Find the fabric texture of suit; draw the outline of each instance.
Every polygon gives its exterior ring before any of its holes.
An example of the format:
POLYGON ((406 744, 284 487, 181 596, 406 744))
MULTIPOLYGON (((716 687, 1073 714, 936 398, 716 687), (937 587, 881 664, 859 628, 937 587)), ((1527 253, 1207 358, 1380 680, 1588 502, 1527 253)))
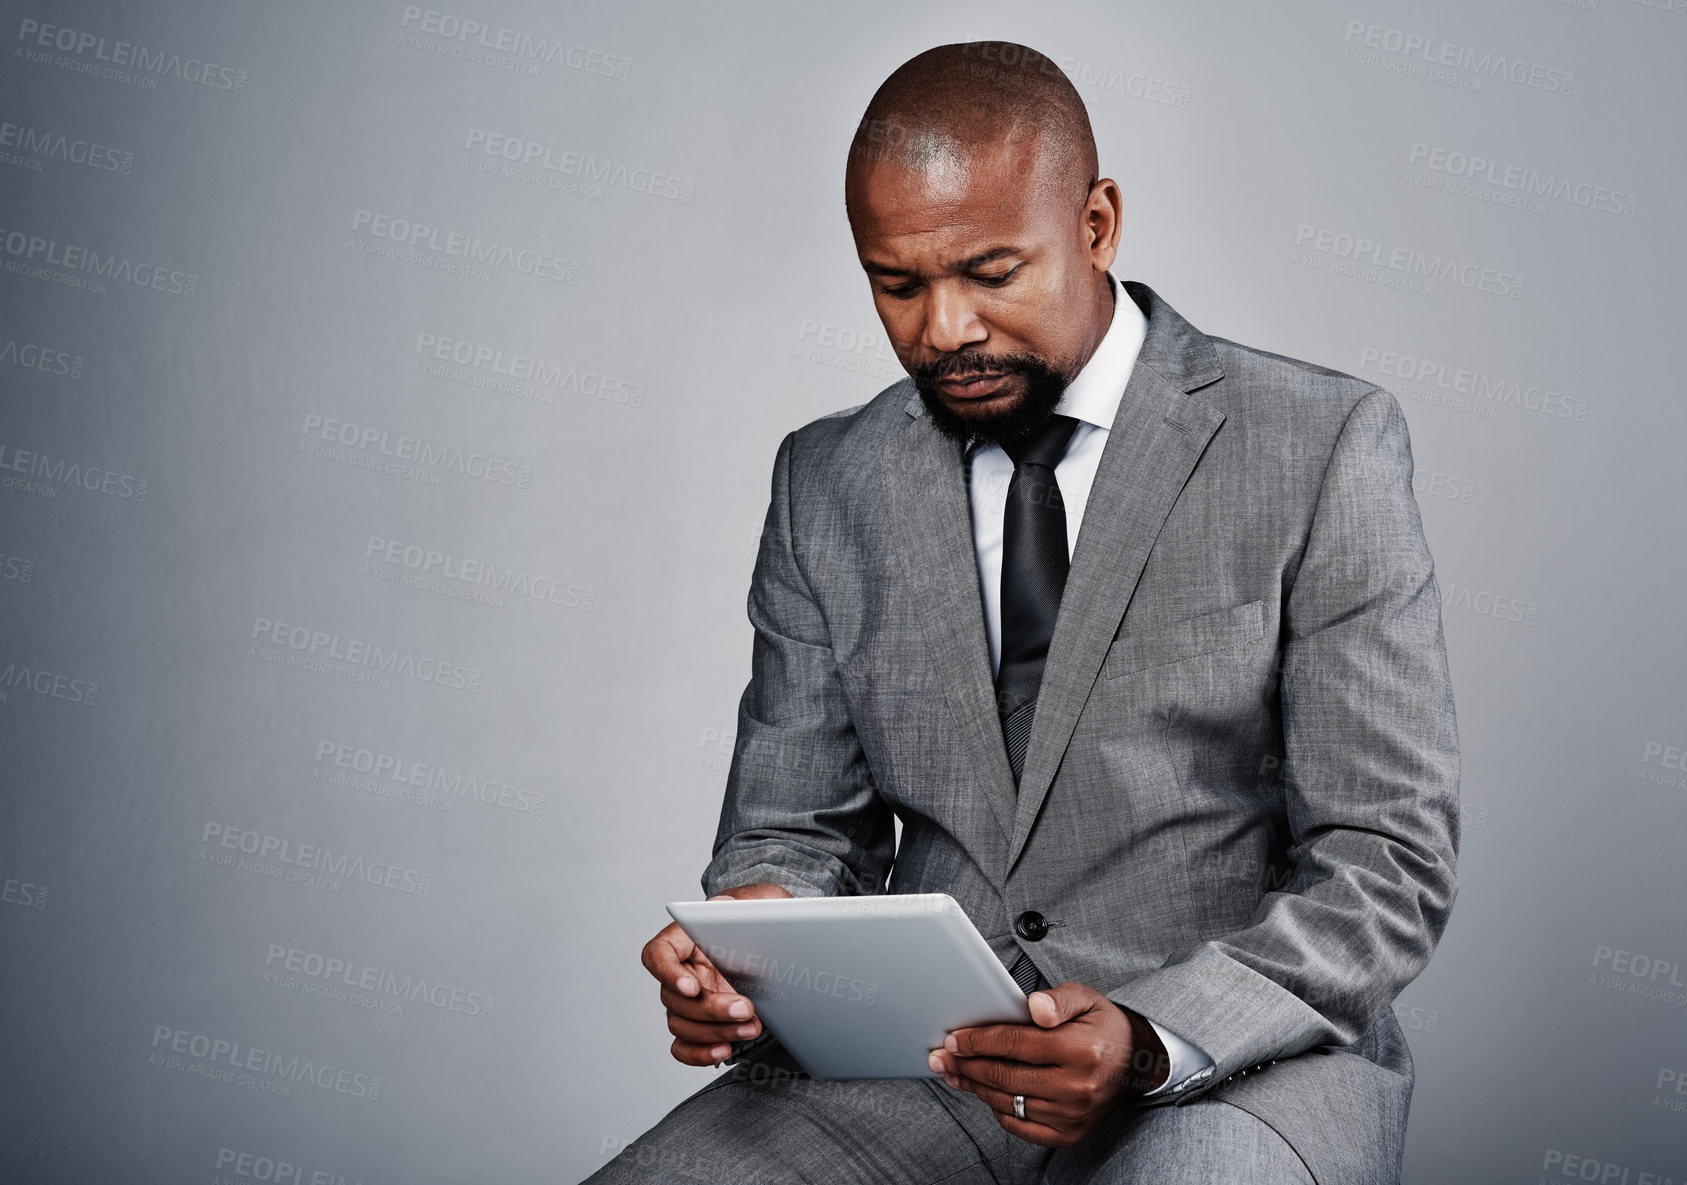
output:
POLYGON ((1413 1081, 1411 1058, 1390 1003, 1427 963, 1453 906, 1458 829, 1458 745, 1436 582, 1415 499, 1407 425, 1392 395, 1357 378, 1201 334, 1144 284, 1125 282, 1149 325, 1091 489, 1046 664, 1022 780, 1016 794, 993 696, 961 447, 934 429, 910 380, 789 434, 780 446, 748 602, 754 652, 705 893, 770 881, 800 896, 947 891, 961 904, 1006 967, 1027 951, 1048 983, 1077 980, 1184 1036, 1215 1060, 1210 1074, 1155 1105, 1221 1096, 1279 1131, 1321 1182, 1359 1185, 1396 1179, 1413 1081), (1059 923, 1039 942, 1018 939, 1012 922, 1028 909, 1059 923))

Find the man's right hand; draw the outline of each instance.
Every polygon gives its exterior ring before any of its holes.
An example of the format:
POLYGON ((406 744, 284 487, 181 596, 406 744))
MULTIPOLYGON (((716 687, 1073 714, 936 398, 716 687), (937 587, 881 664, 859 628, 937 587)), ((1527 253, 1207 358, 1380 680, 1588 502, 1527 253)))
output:
MULTIPOLYGON (((731 1043, 755 1037, 762 1031, 751 1000, 736 992, 676 921, 665 927, 642 948, 641 962, 661 984, 660 997, 668 1016, 668 1028, 676 1037, 670 1049, 676 1060, 689 1065, 706 1066, 718 1064, 731 1054, 731 1043)), ((708 900, 788 898, 794 895, 774 884, 757 884, 725 891, 708 900)))

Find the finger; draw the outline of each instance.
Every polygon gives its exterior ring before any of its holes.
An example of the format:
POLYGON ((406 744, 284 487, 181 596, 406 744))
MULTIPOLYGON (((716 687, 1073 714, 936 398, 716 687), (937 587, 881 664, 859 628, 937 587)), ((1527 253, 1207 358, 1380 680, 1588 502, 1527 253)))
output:
POLYGON ((967 1078, 945 1075, 951 1086, 974 1093, 990 1107, 1000 1126, 1012 1134, 1031 1143, 1048 1147, 1070 1147, 1081 1137, 1078 1128, 1079 1111, 1061 1108, 1047 1100, 1033 1100, 1032 1096, 1025 1096, 1026 1120, 1019 1120, 1013 1111, 1013 1096, 967 1078))
POLYGON ((725 1042, 732 1042, 750 1039, 758 1035, 761 1029, 759 1022, 720 1024, 698 1022, 670 1011, 668 1015, 668 1028, 673 1035, 689 1043, 712 1046, 725 1042))
POLYGON ((1062 1048, 1063 1043, 1051 1033, 1034 1025, 1018 1024, 998 1024, 957 1029, 950 1032, 945 1039, 945 1048, 958 1056, 983 1056, 1003 1058, 1033 1064, 1050 1065, 1061 1064, 1065 1059, 1062 1048))
POLYGON ((698 994, 702 986, 695 970, 688 961, 694 956, 701 956, 701 952, 676 923, 661 931, 645 945, 641 953, 641 960, 648 971, 664 985, 672 985, 681 995, 690 996, 698 994))
POLYGON ((946 1059, 946 1072, 1007 1093, 1059 1100, 1073 1094, 1061 1070, 993 1058, 957 1058, 952 1055, 946 1059))
MULTIPOLYGON (((1072 1125, 1082 1112, 1075 1106, 1031 1095, 1024 1095, 1027 1121, 1041 1124, 1052 1129, 1063 1130, 1072 1125)), ((1006 1092, 963 1077, 961 1088, 974 1094, 999 1114, 1013 1116, 1013 1097, 1024 1092, 1006 1092)))
POLYGON ((691 969, 701 985, 702 990, 699 994, 717 993, 738 994, 735 987, 713 964, 708 962, 700 950, 694 954, 691 962, 691 969))
POLYGON ((1068 981, 1055 986, 1030 993, 1028 1002, 1033 1022, 1044 1029, 1055 1027, 1093 1010, 1098 1002, 1107 1000, 1092 988, 1075 981, 1068 981))
POLYGON ((683 995, 669 985, 664 985, 659 994, 663 1006, 670 1012, 694 1021, 724 1024, 749 1022, 756 1019, 753 1002, 743 996, 730 992, 709 992, 695 996, 683 995))
POLYGON ((718 1064, 731 1054, 730 1045, 726 1043, 706 1044, 695 1044, 676 1039, 670 1047, 672 1056, 682 1063, 695 1066, 712 1066, 718 1064))

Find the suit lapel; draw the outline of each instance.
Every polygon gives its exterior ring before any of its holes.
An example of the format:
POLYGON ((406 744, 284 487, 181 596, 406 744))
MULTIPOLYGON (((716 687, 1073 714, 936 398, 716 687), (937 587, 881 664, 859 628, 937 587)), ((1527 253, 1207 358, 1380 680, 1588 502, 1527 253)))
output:
MULTIPOLYGON (((893 435, 881 467, 892 533, 906 588, 927 642, 930 662, 944 691, 963 746, 1004 840, 1013 829, 1016 794, 995 701, 971 523, 971 510, 961 446, 933 428, 916 393, 907 405, 911 417, 893 435)), ((984 853, 973 851, 984 867, 984 853)))
MULTIPOLYGON (((1022 852, 1158 533, 1199 458, 1225 416, 1209 404, 1184 395, 1223 376, 1212 344, 1145 286, 1126 281, 1126 290, 1149 315, 1147 332, 1111 428, 1088 499, 1048 655, 1016 804, 1004 878, 1022 852)), ((997 746, 1005 751, 997 724, 997 746)))

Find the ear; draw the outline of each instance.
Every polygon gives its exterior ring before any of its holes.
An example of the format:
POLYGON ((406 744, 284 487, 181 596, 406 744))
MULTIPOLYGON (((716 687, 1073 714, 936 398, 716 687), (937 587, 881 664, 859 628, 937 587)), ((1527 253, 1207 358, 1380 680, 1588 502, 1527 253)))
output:
POLYGON ((1112 267, 1117 257, 1122 234, 1122 196, 1116 182, 1104 176, 1093 185, 1083 213, 1084 245, 1090 255, 1092 267, 1099 272, 1105 272, 1112 267))

